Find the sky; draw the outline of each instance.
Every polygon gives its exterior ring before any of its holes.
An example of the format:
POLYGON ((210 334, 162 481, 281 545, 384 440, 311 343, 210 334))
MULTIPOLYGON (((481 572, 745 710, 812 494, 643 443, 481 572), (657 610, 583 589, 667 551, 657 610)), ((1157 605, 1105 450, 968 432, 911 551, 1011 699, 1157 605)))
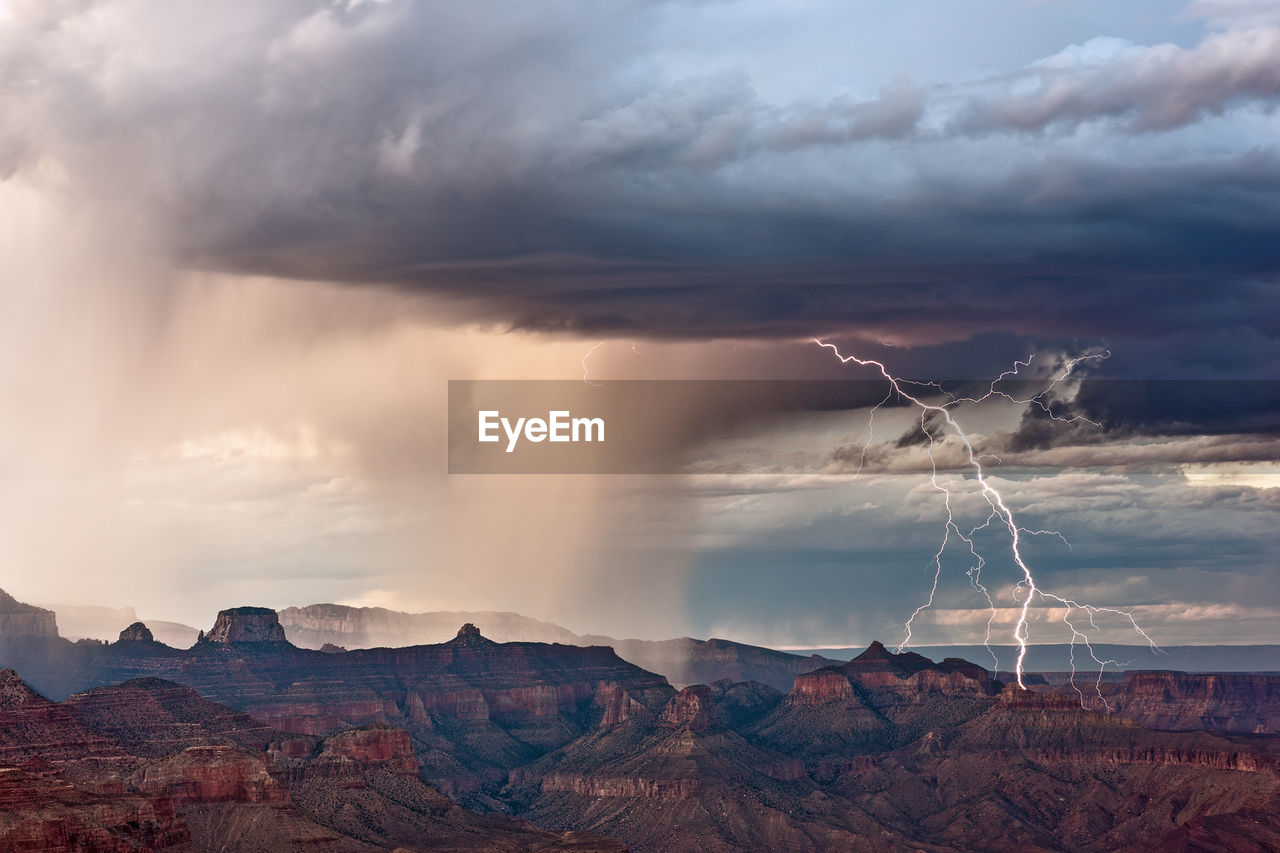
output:
MULTIPOLYGON (((1252 0, 900 2, 407 2, 0 0, 0 585, 23 601, 136 607, 141 615, 207 627, 220 607, 338 602, 414 610, 501 608, 616 637, 718 636, 776 645, 837 647, 902 639, 902 623, 929 594, 945 512, 913 414, 899 401, 878 412, 871 441, 865 403, 715 439, 701 473, 684 476, 471 476, 446 473, 448 379, 874 379, 811 342, 818 336, 913 379, 990 380, 1035 352, 1022 376, 1049 384, 1072 358, 1094 354, 1047 398, 1066 423, 1000 399, 956 410, 1026 528, 1060 530, 1026 545, 1039 582, 1062 595, 1131 612, 1160 644, 1280 642, 1280 464, 1280 116, 1280 6, 1252 0), (716 462, 745 446, 762 461, 750 474, 716 462)), ((992 613, 969 581, 967 548, 945 550, 936 604, 912 626, 928 644, 980 641, 992 613)), ((986 517, 956 437, 935 428, 938 473, 970 528, 986 517)), ((1010 631, 1016 601, 1006 539, 982 531, 997 631, 1010 631)), ((1033 641, 1064 642, 1061 608, 1035 607, 1033 641)), ((1106 642, 1141 640, 1114 618, 1097 627, 1106 642)))

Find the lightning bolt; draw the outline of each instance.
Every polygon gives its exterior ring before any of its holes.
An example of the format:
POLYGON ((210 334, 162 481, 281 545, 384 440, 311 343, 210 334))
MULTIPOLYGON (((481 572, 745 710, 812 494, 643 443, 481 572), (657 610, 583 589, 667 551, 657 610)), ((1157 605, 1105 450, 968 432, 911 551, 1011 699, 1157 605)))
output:
POLYGON ((591 346, 584 355, 581 361, 583 372, 583 382, 593 387, 599 387, 601 383, 592 382, 589 377, 589 367, 587 363, 591 355, 600 347, 604 345, 603 341, 591 346))
MULTIPOLYGON (((601 383, 591 381, 589 377, 589 368, 587 362, 590 357, 595 351, 607 342, 602 341, 591 345, 582 358, 581 363, 583 370, 583 381, 587 384, 593 387, 600 387, 601 383)), ((646 353, 640 350, 637 346, 635 342, 631 342, 631 351, 638 356, 644 356, 646 353)))
POLYGON ((1085 696, 1075 684, 1075 645, 1081 642, 1099 669, 1095 690, 1104 707, 1110 708, 1100 688, 1105 665, 1123 665, 1116 661, 1097 657, 1087 635, 1076 625, 1073 614, 1083 613, 1095 633, 1099 629, 1094 616, 1103 613, 1123 618, 1155 651, 1159 648, 1128 611, 1085 604, 1049 592, 1038 585, 1022 552, 1023 536, 1056 535, 1070 548, 1070 543, 1057 531, 1031 529, 1021 526, 1000 492, 988 481, 982 459, 995 457, 978 454, 951 410, 964 403, 977 404, 996 396, 1020 404, 1037 406, 1051 419, 1067 423, 1082 421, 1097 425, 1082 416, 1061 417, 1052 411, 1045 398, 1083 361, 1109 358, 1110 352, 1091 354, 1069 360, 1062 371, 1041 391, 1029 399, 1019 399, 996 386, 1031 365, 1034 355, 1016 363, 991 382, 986 393, 979 397, 957 397, 945 391, 937 382, 917 382, 894 377, 882 362, 843 354, 836 345, 813 337, 812 342, 831 351, 842 363, 875 368, 891 387, 885 398, 871 409, 867 439, 854 476, 860 476, 868 448, 873 441, 874 412, 895 396, 908 401, 920 409, 920 425, 928 440, 927 449, 931 467, 930 484, 943 496, 946 516, 941 544, 935 554, 933 581, 927 600, 913 612, 904 625, 904 639, 898 651, 911 644, 913 619, 933 605, 943 568, 943 554, 954 537, 967 545, 975 563, 966 571, 972 586, 984 595, 990 608, 985 644, 998 669, 998 660, 990 647, 992 623, 996 616, 995 602, 980 577, 986 562, 972 539, 979 531, 998 523, 1009 533, 1011 558, 1023 576, 1014 587, 1015 601, 1022 600, 1013 634, 1018 651, 1014 672, 1018 686, 1024 690, 1024 665, 1029 637, 1028 615, 1034 599, 1056 602, 1064 608, 1063 621, 1071 633, 1069 654, 1072 670, 1071 683, 1085 707, 1085 696), (959 528, 952 508, 952 491, 939 481, 934 451, 936 440, 928 419, 939 415, 965 448, 969 468, 991 511, 984 522, 965 533, 959 528), (946 396, 946 403, 930 403, 904 389, 908 385, 934 389, 946 396))

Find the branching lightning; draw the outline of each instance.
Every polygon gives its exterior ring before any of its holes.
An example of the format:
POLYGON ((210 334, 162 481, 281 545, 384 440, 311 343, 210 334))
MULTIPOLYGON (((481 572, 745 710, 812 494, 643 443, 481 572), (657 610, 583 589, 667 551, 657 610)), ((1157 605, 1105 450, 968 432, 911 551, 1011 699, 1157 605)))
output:
POLYGON ((891 387, 885 398, 871 409, 867 441, 862 450, 855 476, 860 475, 873 434, 875 412, 895 397, 906 400, 920 409, 920 426, 926 437, 931 469, 930 483, 943 497, 946 516, 941 543, 934 556, 933 582, 927 600, 913 612, 904 625, 904 638, 898 651, 911 644, 913 619, 933 605, 943 568, 943 556, 953 537, 967 545, 974 562, 967 571, 970 584, 985 597, 990 608, 985 644, 998 668, 999 662, 990 646, 992 625, 997 613, 994 600, 981 578, 986 561, 974 543, 974 535, 996 523, 1009 533, 1011 558, 1022 574, 1014 589, 1014 600, 1021 603, 1013 634, 1018 651, 1014 672, 1018 686, 1024 689, 1024 665, 1029 637, 1028 616, 1034 599, 1056 602, 1064 608, 1063 621, 1071 632, 1070 655, 1073 685, 1085 705, 1085 697, 1075 684, 1075 646, 1080 642, 1099 668, 1095 690, 1104 707, 1109 707, 1100 689, 1104 666, 1121 664, 1096 655, 1088 637, 1073 621, 1077 612, 1084 614, 1095 633, 1099 628, 1094 617, 1101 612, 1124 619, 1154 649, 1159 649, 1128 611, 1090 605, 1054 594, 1038 586, 1022 552, 1023 536, 1058 536, 1069 549, 1071 545, 1059 531, 1033 530, 1020 525, 1012 509, 987 478, 982 459, 990 457, 978 453, 951 410, 962 404, 977 404, 996 396, 1020 404, 1037 406, 1051 419, 1062 422, 1094 422, 1080 416, 1062 417, 1051 410, 1046 398, 1083 361, 1109 358, 1109 353, 1095 353, 1070 360, 1039 394, 1022 400, 996 387, 1003 380, 1017 375, 1032 362, 1034 354, 1000 374, 981 397, 958 397, 945 391, 937 382, 915 382, 894 377, 882 362, 841 353, 837 345, 813 338, 813 342, 831 351, 843 363, 875 368, 891 387), (928 422, 931 416, 940 416, 965 448, 969 470, 991 510, 985 521, 965 533, 957 524, 953 510, 951 489, 939 481, 935 449, 936 440, 928 422), (931 403, 906 391, 906 385, 935 389, 947 398, 943 403, 931 403))

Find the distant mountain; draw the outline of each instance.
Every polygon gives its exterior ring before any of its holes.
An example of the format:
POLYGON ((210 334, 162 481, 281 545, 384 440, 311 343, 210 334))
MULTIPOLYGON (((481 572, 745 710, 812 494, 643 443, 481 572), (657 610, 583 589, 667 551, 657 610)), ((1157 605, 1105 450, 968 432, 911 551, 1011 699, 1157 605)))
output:
POLYGON ((319 649, 325 642, 349 648, 400 647, 444 642, 453 637, 459 625, 468 623, 476 625, 485 636, 497 642, 536 642, 586 645, 578 635, 560 626, 510 612, 437 611, 424 613, 409 613, 378 607, 355 607, 332 604, 315 604, 303 607, 289 607, 279 611, 279 620, 291 642, 301 647, 319 649))
POLYGON ((179 623, 157 620, 149 620, 145 623, 151 630, 156 640, 160 642, 175 648, 188 648, 196 642, 200 631, 193 627, 179 623))
MULTIPOLYGON (((1144 645, 1094 644, 1094 653, 1100 658, 1127 664, 1123 669, 1134 670, 1174 670, 1188 672, 1280 672, 1280 645, 1194 646, 1168 646, 1156 651, 1144 645)), ((1071 670, 1072 649, 1069 644, 1038 644, 1029 646, 1024 668, 1028 672, 1067 672, 1071 670)), ((991 655, 983 645, 945 646, 913 646, 911 650, 932 658, 957 657, 993 666, 991 655)), ((1096 672, 1098 667, 1081 644, 1074 647, 1075 668, 1081 672, 1096 672)), ((1017 655, 1017 646, 992 646, 1003 671, 1011 670, 1017 655)), ((817 648, 797 653, 814 653, 839 659, 847 659, 859 651, 855 648, 817 648)), ((1106 671, 1115 672, 1117 667, 1109 664, 1106 671)))
POLYGON ((112 608, 102 606, 51 604, 40 605, 56 614, 59 634, 71 640, 84 639, 114 639, 122 629, 138 619, 134 607, 112 608))
POLYGON ((584 641, 613 647, 620 657, 646 669, 664 675, 676 688, 695 684, 708 684, 725 679, 736 681, 757 681, 783 691, 790 690, 797 675, 841 661, 816 655, 802 656, 721 639, 699 640, 688 637, 663 641, 619 640, 604 636, 588 635, 584 641))
POLYGON ((465 612, 447 611, 408 613, 379 608, 320 604, 287 608, 278 613, 289 641, 303 648, 321 649, 326 643, 348 649, 405 646, 440 643, 452 637, 459 623, 475 624, 485 636, 499 642, 535 642, 587 646, 595 645, 610 646, 625 660, 662 675, 677 687, 729 678, 736 681, 756 680, 782 690, 789 690, 797 674, 839 661, 818 656, 802 656, 720 639, 703 640, 684 638, 658 641, 622 640, 602 635, 578 635, 561 626, 509 612, 465 612))
MULTIPOLYGON (((113 608, 98 606, 47 604, 46 608, 56 614, 59 635, 72 640, 85 639, 114 640, 124 628, 138 620, 135 609, 131 607, 113 608)), ((147 624, 158 641, 177 648, 187 648, 196 641, 198 629, 179 623, 157 620, 147 620, 147 624)))

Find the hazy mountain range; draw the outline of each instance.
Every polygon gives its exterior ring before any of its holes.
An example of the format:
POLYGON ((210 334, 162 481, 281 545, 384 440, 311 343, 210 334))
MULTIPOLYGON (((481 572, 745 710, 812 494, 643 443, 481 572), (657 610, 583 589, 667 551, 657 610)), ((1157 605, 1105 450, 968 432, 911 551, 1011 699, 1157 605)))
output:
MULTIPOLYGON (((328 644, 348 649, 407 646, 444 642, 452 637, 461 623, 476 624, 485 636, 500 642, 535 642, 610 646, 625 660, 662 675, 677 687, 723 679, 759 681, 781 690, 789 690, 796 675, 824 665, 849 660, 862 650, 856 647, 783 651, 724 639, 701 640, 686 637, 655 641, 576 633, 560 625, 510 612, 480 611, 441 611, 409 613, 376 607, 316 604, 282 609, 278 617, 288 640, 299 647, 319 649, 328 644)), ((1125 667, 1109 666, 1106 679, 1120 679, 1123 669, 1165 669, 1206 672, 1280 672, 1280 646, 1172 646, 1155 651, 1145 646, 1094 644, 1094 653, 1101 659, 1121 662, 1125 667)), ((115 639, 123 628, 137 620, 135 609, 61 605, 45 605, 55 612, 59 634, 71 638, 115 639)), ((1097 667, 1081 645, 1048 644, 1029 647, 1026 670, 1058 674, 1070 671, 1072 653, 1078 672, 1096 671, 1097 667)), ((187 648, 196 641, 198 629, 173 622, 147 619, 146 624, 157 640, 175 648, 187 648)), ((933 658, 958 657, 988 665, 992 655, 982 646, 918 646, 912 650, 933 658)), ((1004 669, 1012 664, 1017 650, 1009 646, 992 646, 1004 669)))

